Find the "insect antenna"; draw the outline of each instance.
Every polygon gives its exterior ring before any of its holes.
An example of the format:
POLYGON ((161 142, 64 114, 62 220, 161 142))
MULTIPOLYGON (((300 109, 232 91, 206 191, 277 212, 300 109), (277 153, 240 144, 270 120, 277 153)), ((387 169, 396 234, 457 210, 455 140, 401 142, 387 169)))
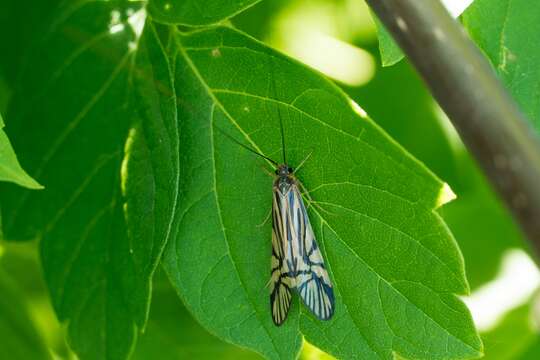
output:
POLYGON ((215 126, 215 128, 232 141, 239 145, 245 149, 267 160, 273 164, 274 166, 278 167, 279 165, 277 162, 270 158, 260 153, 254 149, 236 139, 232 136, 227 133, 219 127, 215 126))
MULTIPOLYGON (((279 120, 280 127, 281 141, 282 145, 283 161, 284 164, 287 164, 286 154, 285 141, 284 130, 282 118, 280 108, 280 104, 276 103, 279 120)), ((272 57, 270 57, 270 63, 271 71, 270 71, 272 79, 272 89, 274 98, 277 102, 277 98, 276 85, 275 76, 274 63, 272 57)))

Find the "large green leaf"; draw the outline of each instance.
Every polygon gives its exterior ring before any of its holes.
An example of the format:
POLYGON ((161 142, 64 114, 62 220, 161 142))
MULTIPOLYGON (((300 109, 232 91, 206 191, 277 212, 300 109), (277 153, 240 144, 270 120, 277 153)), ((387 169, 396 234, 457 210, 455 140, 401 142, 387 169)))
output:
POLYGON ((502 0, 498 1, 486 0, 476 0, 463 15, 463 23, 472 37, 490 59, 499 76, 531 121, 537 130, 540 131, 540 68, 538 64, 540 57, 540 2, 523 0, 502 0))
POLYGON ((0 266, 0 337, 1 341, 0 350, 0 358, 4 359, 21 360, 33 359, 38 360, 51 358, 44 343, 34 325, 27 308, 26 300, 12 278, 0 266))
POLYGON ((43 187, 32 178, 23 170, 18 161, 15 153, 6 134, 3 129, 4 127, 4 122, 0 113, 0 181, 9 181, 31 189, 40 189, 43 187))
POLYGON ((194 26, 213 24, 231 17, 260 1, 261 0, 149 0, 148 9, 152 17, 157 21, 164 23, 194 26))
POLYGON ((310 70, 232 29, 218 27, 176 36, 177 44, 175 82, 183 128, 180 141, 181 165, 180 193, 182 197, 176 216, 177 237, 169 242, 164 260, 169 277, 190 310, 207 329, 228 341, 251 348, 271 359, 296 358, 303 335, 313 344, 340 358, 391 358, 395 354, 410 358, 471 358, 481 355, 482 347, 467 309, 455 295, 468 292, 461 256, 453 238, 440 218, 433 210, 438 204, 443 183, 387 136, 334 86, 310 70), (336 294, 336 314, 330 322, 317 321, 297 300, 293 304, 288 320, 279 328, 272 324, 266 285, 269 275, 270 225, 264 221, 270 211, 272 179, 260 167, 268 165, 230 140, 222 131, 278 160, 281 156, 278 109, 283 116, 288 160, 293 167, 312 154, 298 175, 314 202, 309 208, 309 214, 332 276, 336 294))
POLYGON ((33 53, 34 65, 25 73, 11 109, 14 119, 14 137, 21 149, 21 156, 28 168, 47 184, 47 189, 37 195, 6 187, 1 192, 5 218, 5 234, 8 239, 40 238, 42 263, 54 306, 60 321, 69 321, 70 344, 82 359, 124 359, 131 351, 138 329, 144 328, 148 312, 152 275, 160 259, 169 231, 176 199, 178 171, 178 130, 174 92, 167 59, 152 26, 148 25, 142 37, 137 39, 145 19, 139 3, 121 1, 97 2, 80 1, 64 9, 33 53), (132 88, 138 89, 138 95, 131 92, 132 88))

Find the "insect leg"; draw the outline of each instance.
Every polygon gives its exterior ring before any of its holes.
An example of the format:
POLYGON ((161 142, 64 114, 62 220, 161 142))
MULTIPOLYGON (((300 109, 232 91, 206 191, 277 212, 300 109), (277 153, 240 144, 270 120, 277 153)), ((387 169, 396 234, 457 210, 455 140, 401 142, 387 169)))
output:
POLYGON ((272 212, 272 211, 271 209, 268 213, 268 214, 265 218, 265 220, 261 223, 255 226, 260 227, 261 227, 265 225, 267 223, 271 216, 272 212))
POLYGON ((309 159, 313 152, 313 149, 300 163, 295 169, 294 172, 295 173, 303 166, 305 162, 309 159))
POLYGON ((269 176, 273 178, 275 177, 275 174, 274 174, 262 165, 261 164, 261 169, 269 176))

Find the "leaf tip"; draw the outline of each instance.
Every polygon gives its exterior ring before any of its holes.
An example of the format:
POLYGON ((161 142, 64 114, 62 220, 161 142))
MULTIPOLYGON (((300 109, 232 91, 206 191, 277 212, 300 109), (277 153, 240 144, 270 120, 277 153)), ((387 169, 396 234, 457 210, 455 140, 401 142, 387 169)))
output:
POLYGON ((437 209, 438 208, 456 199, 458 195, 456 195, 448 184, 448 183, 444 182, 441 188, 437 197, 436 204, 435 204, 437 209))
POLYGON ((32 190, 41 190, 45 189, 45 187, 36 181, 32 179, 32 182, 28 184, 28 186, 27 187, 32 190))

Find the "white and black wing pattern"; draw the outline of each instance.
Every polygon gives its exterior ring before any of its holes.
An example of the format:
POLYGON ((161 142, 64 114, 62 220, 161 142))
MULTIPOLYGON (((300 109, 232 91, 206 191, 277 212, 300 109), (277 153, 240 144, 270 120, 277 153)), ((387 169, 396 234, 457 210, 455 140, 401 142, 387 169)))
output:
POLYGON ((285 320, 291 304, 291 289, 295 288, 306 305, 319 319, 326 320, 332 317, 335 303, 332 285, 313 232, 308 216, 295 180, 288 178, 277 179, 273 189, 272 225, 272 266, 270 283, 272 316, 275 324, 280 326, 285 320))
POLYGON ((292 295, 291 290, 294 286, 294 276, 289 267, 290 261, 287 261, 286 256, 288 246, 286 238, 288 237, 285 225, 287 222, 287 205, 284 200, 278 189, 274 188, 273 195, 272 218, 272 251, 271 268, 270 291, 270 300, 272 316, 273 320, 276 325, 281 325, 286 319, 290 307, 292 295))
POLYGON ((299 294, 305 304, 312 312, 316 316, 323 321, 331 318, 334 312, 335 302, 332 284, 324 263, 320 250, 316 242, 310 221, 300 193, 296 184, 292 184, 290 191, 295 195, 287 197, 294 202, 289 204, 289 208, 293 220, 294 230, 298 244, 298 257, 296 262, 294 283, 299 294))

